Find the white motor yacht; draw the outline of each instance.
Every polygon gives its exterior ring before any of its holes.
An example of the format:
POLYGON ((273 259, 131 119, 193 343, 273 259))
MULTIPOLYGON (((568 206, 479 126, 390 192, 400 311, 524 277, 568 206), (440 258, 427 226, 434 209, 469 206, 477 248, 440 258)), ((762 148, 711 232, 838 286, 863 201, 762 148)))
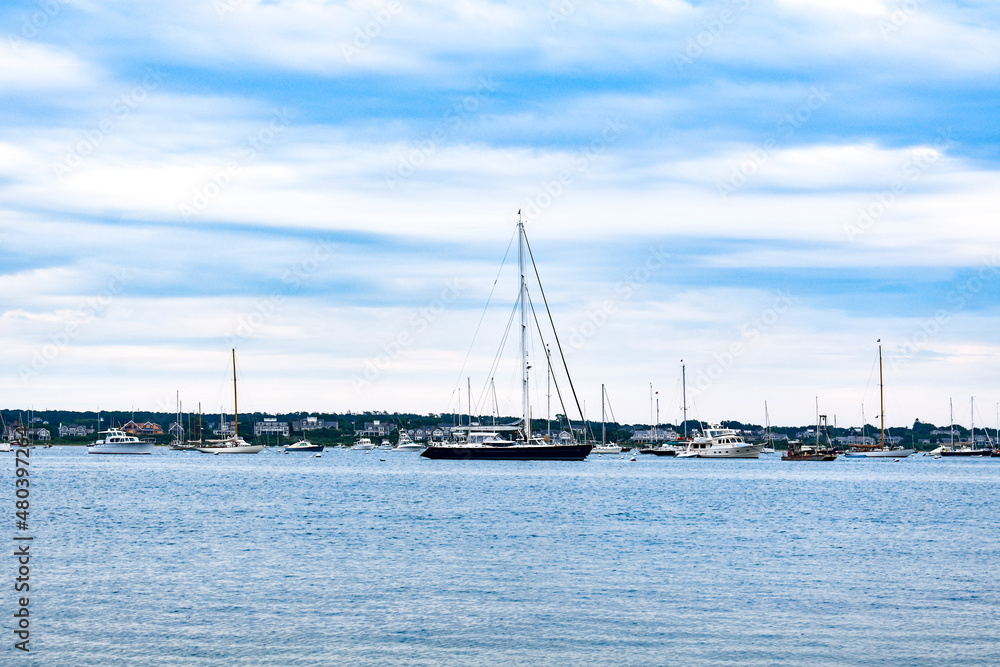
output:
POLYGON ((147 455, 152 453, 154 445, 150 442, 144 442, 137 437, 128 434, 119 428, 112 428, 107 431, 102 431, 105 437, 96 441, 93 445, 88 446, 88 454, 120 454, 147 455))
POLYGON ((369 438, 363 437, 358 440, 353 446, 352 448, 356 450, 371 450, 375 449, 375 445, 369 438))
POLYGON ((694 438, 683 451, 677 454, 677 458, 759 458, 763 447, 762 443, 751 444, 746 442, 736 430, 713 426, 705 429, 704 435, 694 438))
POLYGON ((424 446, 415 442, 404 432, 400 432, 398 442, 392 449, 392 451, 406 452, 416 452, 424 450, 424 446))

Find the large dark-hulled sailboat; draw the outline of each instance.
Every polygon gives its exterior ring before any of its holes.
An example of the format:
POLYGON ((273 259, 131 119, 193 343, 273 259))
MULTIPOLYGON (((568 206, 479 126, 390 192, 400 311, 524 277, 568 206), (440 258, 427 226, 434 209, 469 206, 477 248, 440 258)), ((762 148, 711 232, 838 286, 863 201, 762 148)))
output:
POLYGON ((564 460, 581 461, 591 453, 592 445, 572 442, 568 444, 555 444, 532 434, 529 397, 527 332, 529 307, 526 278, 526 251, 530 256, 530 247, 525 236, 523 222, 519 219, 517 224, 518 240, 518 255, 520 290, 518 300, 518 307, 520 314, 520 344, 522 399, 522 418, 518 424, 501 427, 468 427, 465 442, 435 444, 428 446, 420 456, 432 459, 472 460, 564 460))

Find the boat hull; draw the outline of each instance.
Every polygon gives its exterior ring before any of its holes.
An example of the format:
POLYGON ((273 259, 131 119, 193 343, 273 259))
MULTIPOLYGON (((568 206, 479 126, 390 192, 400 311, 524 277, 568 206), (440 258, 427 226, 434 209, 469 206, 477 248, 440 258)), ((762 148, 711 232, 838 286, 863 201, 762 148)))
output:
POLYGON ((621 453, 622 448, 617 446, 594 446, 591 453, 600 454, 614 454, 621 453))
POLYGON ((286 447, 284 451, 289 452, 322 452, 324 449, 324 445, 311 445, 304 446, 298 446, 290 445, 286 447))
POLYGON ((910 456, 914 453, 914 449, 902 449, 900 450, 889 450, 851 451, 844 454, 845 458, 902 458, 910 456))
POLYGON ((960 457, 983 456, 992 456, 993 454, 992 450, 984 449, 982 450, 970 450, 944 451, 940 452, 940 455, 946 457, 960 457))
POLYGON ((399 452, 416 452, 423 451, 424 447, 420 445, 405 445, 401 447, 395 447, 390 451, 399 452))
POLYGON ((88 454, 108 454, 131 455, 151 455, 154 447, 153 443, 138 442, 134 443, 123 443, 95 444, 87 447, 88 454))
POLYGON ((577 445, 514 446, 494 447, 428 446, 420 456, 432 459, 465 460, 559 460, 582 461, 590 454, 593 446, 588 444, 577 445))
POLYGON ((783 461, 833 461, 837 459, 837 454, 820 454, 798 455, 792 455, 790 456, 786 454, 780 459, 783 461))
POLYGON ((256 454, 263 450, 264 445, 238 445, 240 446, 206 447, 200 447, 196 448, 199 452, 211 454, 219 453, 220 454, 256 454))

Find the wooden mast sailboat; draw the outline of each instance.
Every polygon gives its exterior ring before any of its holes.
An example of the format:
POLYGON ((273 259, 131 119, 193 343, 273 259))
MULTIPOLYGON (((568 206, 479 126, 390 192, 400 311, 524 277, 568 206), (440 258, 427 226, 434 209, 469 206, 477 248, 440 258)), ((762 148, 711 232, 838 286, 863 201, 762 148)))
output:
POLYGON ((522 415, 520 426, 468 427, 466 441, 462 443, 446 443, 429 445, 420 456, 433 459, 492 460, 583 460, 591 451, 594 445, 587 443, 573 443, 565 445, 557 445, 532 435, 529 395, 528 324, 528 310, 529 306, 526 276, 526 260, 530 250, 525 236, 523 223, 519 218, 517 225, 518 243, 519 287, 518 306, 520 313, 520 345, 522 400, 522 415), (504 440, 499 431, 513 431, 515 440, 504 440))
POLYGON ((882 356, 882 347, 878 339, 879 363, 880 414, 880 443, 870 445, 862 443, 854 445, 849 451, 845 453, 845 457, 852 458, 903 458, 913 454, 913 449, 900 446, 893 448, 891 444, 887 444, 885 440, 884 407, 884 390, 882 356))
POLYGON ((234 402, 234 433, 232 437, 218 440, 208 440, 206 445, 196 447, 197 451, 205 453, 221 453, 234 454, 238 453, 255 454, 263 450, 263 445, 251 445, 238 436, 238 411, 235 349, 232 350, 233 370, 234 402))

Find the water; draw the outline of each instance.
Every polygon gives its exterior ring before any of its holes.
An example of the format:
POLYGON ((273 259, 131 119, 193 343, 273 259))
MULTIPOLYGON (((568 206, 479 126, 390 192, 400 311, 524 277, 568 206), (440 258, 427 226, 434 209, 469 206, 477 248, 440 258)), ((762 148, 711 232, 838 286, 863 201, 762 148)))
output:
MULTIPOLYGON (((0 663, 35 665, 884 665, 997 665, 1000 555, 996 503, 1000 489, 1000 459, 806 462, 783 463, 773 454, 756 461, 675 460, 642 455, 636 462, 610 455, 580 463, 429 461, 414 453, 327 451, 319 460, 306 454, 213 456, 176 452, 143 457, 88 456, 82 448, 57 448, 32 452, 32 653, 27 657, 12 649, 14 593, 5 586, 6 645, 0 646, 0 663)), ((0 495, 13 504, 13 461, 5 459, 0 495)))

